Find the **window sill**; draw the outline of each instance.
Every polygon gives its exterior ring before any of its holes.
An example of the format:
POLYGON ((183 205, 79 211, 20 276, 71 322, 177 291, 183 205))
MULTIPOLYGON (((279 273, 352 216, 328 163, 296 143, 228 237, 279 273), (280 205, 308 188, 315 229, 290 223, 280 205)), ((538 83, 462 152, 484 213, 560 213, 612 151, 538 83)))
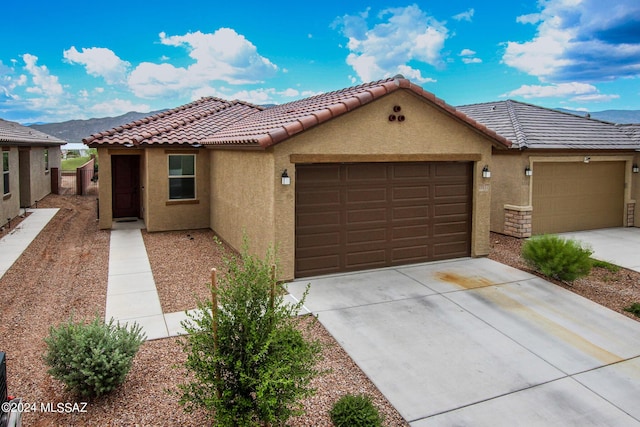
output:
POLYGON ((3 195, 3 200, 7 200, 11 198, 11 193, 8 193, 3 195))
POLYGON ((199 199, 182 199, 178 200, 172 200, 166 201, 166 206, 178 205, 182 205, 199 204, 199 199))

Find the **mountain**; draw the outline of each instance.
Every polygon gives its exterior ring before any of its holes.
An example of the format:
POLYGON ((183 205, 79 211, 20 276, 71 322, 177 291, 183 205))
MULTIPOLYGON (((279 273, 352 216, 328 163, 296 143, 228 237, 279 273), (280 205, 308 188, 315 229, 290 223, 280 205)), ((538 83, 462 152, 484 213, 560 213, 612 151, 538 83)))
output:
POLYGON ((114 117, 94 118, 86 120, 72 120, 58 123, 38 124, 31 124, 30 127, 50 135, 57 137, 70 143, 82 143, 82 139, 96 133, 111 129, 118 126, 152 115, 159 113, 161 111, 156 111, 147 113, 130 112, 120 116, 114 117))
MULTIPOLYGON (((589 112, 591 118, 608 122, 621 124, 640 123, 640 110, 603 110, 605 111, 589 112)), ((583 111, 568 110, 568 109, 559 108, 556 110, 568 113, 584 117, 588 113, 583 111)))

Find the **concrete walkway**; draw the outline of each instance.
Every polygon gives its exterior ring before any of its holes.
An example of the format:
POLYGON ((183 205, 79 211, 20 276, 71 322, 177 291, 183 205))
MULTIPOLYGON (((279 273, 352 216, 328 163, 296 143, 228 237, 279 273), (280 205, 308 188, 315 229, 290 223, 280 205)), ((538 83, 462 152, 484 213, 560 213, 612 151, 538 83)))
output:
POLYGON ((59 208, 43 209, 26 209, 30 214, 19 224, 11 231, 0 240, 0 279, 5 273, 11 267, 35 238, 54 216, 58 212, 59 208))
POLYGON ((623 227, 619 228, 613 228, 564 233, 559 235, 563 237, 577 240, 587 244, 592 248, 594 252, 592 256, 597 259, 604 261, 632 270, 640 272, 640 228, 636 227, 623 227))
POLYGON ((109 261, 109 266, 105 320, 113 319, 121 323, 137 323, 143 328, 148 340, 163 338, 178 335, 185 332, 179 323, 187 318, 185 312, 163 313, 141 231, 145 223, 138 221, 114 223, 111 231, 109 261))
POLYGON ((300 280, 286 285, 293 295, 299 297, 310 282, 311 288, 305 304, 412 427, 465 425, 477 427, 524 426, 640 426, 640 323, 537 277, 485 258, 446 261, 300 280))

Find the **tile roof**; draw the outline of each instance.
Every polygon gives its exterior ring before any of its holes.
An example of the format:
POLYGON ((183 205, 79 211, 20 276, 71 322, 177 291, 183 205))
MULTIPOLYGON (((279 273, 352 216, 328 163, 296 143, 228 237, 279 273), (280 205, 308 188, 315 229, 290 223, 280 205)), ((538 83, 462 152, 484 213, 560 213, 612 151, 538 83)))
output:
POLYGON ((399 89, 407 89, 412 91, 438 107, 446 113, 472 127, 494 140, 499 145, 509 146, 510 142, 483 125, 476 122, 435 96, 401 76, 386 79, 319 95, 266 109, 237 122, 206 139, 203 143, 212 145, 243 144, 257 144, 264 148, 274 145, 290 137, 362 106, 399 89))
POLYGON ((206 98, 126 125, 93 135, 82 140, 87 145, 164 144, 187 144, 250 146, 266 148, 283 141, 292 136, 348 112, 399 89, 411 90, 431 103, 447 114, 486 135, 498 145, 509 147, 510 142, 483 125, 476 122, 443 101, 401 76, 391 78, 331 92, 269 108, 265 108, 239 101, 228 101, 216 98, 206 98))
POLYGON ((638 145, 638 149, 640 150, 640 124, 621 124, 617 125, 622 131, 633 139, 638 145))
POLYGON ((201 142, 209 136, 245 117, 257 113, 265 108, 239 101, 229 101, 212 97, 205 97, 191 103, 169 110, 84 138, 83 142, 88 145, 123 145, 128 144, 141 145, 188 145, 201 142))
POLYGON ((614 124, 512 100, 501 101, 461 106, 456 108, 496 132, 513 143, 512 148, 553 149, 640 149, 640 131, 634 140, 630 135, 631 131, 625 133, 620 126, 614 124))
POLYGON ((0 119, 0 145, 10 145, 39 146, 61 145, 66 144, 66 141, 60 139, 34 129, 21 125, 17 123, 0 119))

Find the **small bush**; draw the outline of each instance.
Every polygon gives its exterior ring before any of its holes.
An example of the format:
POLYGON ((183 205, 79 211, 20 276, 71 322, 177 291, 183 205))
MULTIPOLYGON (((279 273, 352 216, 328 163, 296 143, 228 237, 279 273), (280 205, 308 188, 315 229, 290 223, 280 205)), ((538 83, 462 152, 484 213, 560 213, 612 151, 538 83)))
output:
POLYGON ((549 277, 567 282, 571 282, 590 273, 592 263, 590 257, 593 251, 583 246, 575 240, 565 239, 555 235, 543 235, 534 237, 524 243, 522 249, 522 255, 525 261, 534 269, 549 277))
POLYGON ((112 318, 107 325, 97 316, 92 322, 87 324, 74 322, 73 317, 57 328, 51 327, 49 336, 45 339, 47 350, 44 359, 49 367, 48 373, 65 384, 68 389, 78 395, 84 397, 100 396, 113 390, 123 382, 131 367, 133 359, 145 337, 139 325, 135 324, 129 329, 114 323, 112 318))
POLYGON ((241 257, 226 259, 226 274, 220 279, 218 289, 213 291, 217 296, 219 309, 212 311, 212 301, 198 302, 199 314, 190 316, 182 325, 188 333, 182 340, 183 349, 187 355, 186 368, 192 374, 190 382, 179 385, 179 401, 187 412, 199 407, 204 409, 214 416, 214 426, 231 426, 284 425, 291 416, 303 413, 301 400, 316 391, 311 387, 311 379, 319 374, 315 366, 321 355, 320 342, 306 339, 297 327, 296 317, 304 302, 304 298, 296 305, 287 304, 274 290, 275 282, 272 273, 273 257, 269 252, 264 260, 250 255, 246 241, 241 257), (214 338, 212 331, 217 324, 218 340, 214 338))
POLYGON ((640 317, 640 303, 637 302, 632 304, 628 307, 624 308, 624 310, 631 313, 637 317, 640 317))
POLYGON ((382 426, 383 418, 379 413, 378 409, 374 406, 370 397, 366 395, 345 395, 334 404, 330 412, 330 416, 333 424, 337 427, 375 427, 382 426))
POLYGON ((591 259, 592 267, 596 268, 600 268, 608 270, 610 272, 615 273, 619 271, 620 267, 616 265, 606 261, 599 260, 592 258, 591 259))

